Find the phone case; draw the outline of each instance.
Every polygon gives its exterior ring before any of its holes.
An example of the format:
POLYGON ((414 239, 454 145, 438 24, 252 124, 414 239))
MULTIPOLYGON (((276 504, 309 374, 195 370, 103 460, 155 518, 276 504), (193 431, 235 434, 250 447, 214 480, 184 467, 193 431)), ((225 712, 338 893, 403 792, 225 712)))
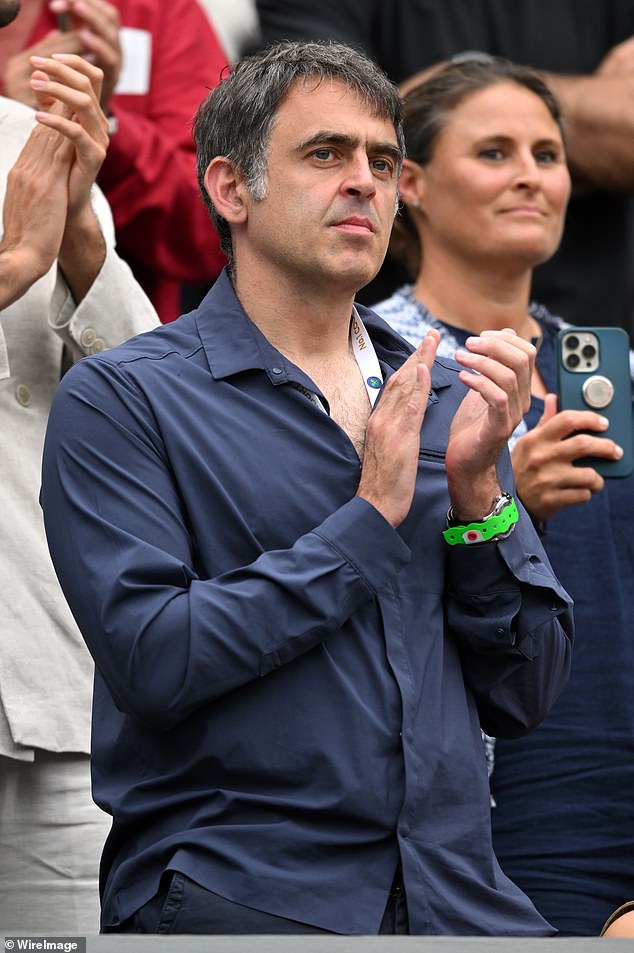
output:
MULTIPOLYGON (((599 435, 611 438, 623 448, 624 454, 620 461, 609 461, 596 457, 581 458, 574 463, 578 466, 593 466, 603 477, 623 477, 631 474, 634 466, 632 399, 632 384, 629 362, 629 337, 623 329, 616 327, 568 327, 559 331, 557 351, 557 369, 559 409, 592 410, 606 417, 610 422, 608 429, 599 435), (598 344, 598 364, 594 355, 587 363, 582 355, 579 368, 571 369, 565 363, 570 361, 570 351, 563 348, 569 335, 577 335, 582 343, 585 335, 594 335, 598 344), (597 364, 591 370, 585 369, 585 363, 597 364)), ((580 347, 579 354, 584 355, 580 347)))

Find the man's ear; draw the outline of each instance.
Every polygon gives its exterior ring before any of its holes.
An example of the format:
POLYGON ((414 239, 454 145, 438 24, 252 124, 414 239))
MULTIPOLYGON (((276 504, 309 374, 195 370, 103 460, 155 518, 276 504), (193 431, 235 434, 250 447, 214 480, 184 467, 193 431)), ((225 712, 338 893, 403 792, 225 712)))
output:
POLYGON ((247 208, 245 202, 246 187, 242 178, 238 173, 233 162, 225 157, 217 156, 210 163, 205 173, 204 180, 205 189, 218 214, 231 224, 241 224, 245 222, 247 217, 247 208))
POLYGON ((409 159, 405 159, 399 179, 398 187, 400 199, 411 209, 418 209, 422 207, 425 194, 425 189, 426 179, 424 170, 421 166, 409 159))

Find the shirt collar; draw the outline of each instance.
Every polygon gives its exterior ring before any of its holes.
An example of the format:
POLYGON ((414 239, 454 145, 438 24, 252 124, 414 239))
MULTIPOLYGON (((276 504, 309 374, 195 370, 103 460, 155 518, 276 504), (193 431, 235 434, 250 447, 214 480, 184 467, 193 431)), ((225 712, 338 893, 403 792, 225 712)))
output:
MULTIPOLYGON (((268 340, 250 319, 240 304, 225 268, 195 313, 195 321, 212 375, 216 379, 222 379, 252 369, 264 369, 273 385, 286 383, 290 380, 304 384, 308 381, 268 340)), ((413 349, 382 319, 368 308, 357 304, 358 311, 371 337, 380 362, 387 371, 387 376, 401 365, 413 349)), ((432 370, 432 390, 436 391, 456 382, 456 373, 443 362, 436 361, 432 370)), ((430 400, 438 399, 432 393, 430 400)))

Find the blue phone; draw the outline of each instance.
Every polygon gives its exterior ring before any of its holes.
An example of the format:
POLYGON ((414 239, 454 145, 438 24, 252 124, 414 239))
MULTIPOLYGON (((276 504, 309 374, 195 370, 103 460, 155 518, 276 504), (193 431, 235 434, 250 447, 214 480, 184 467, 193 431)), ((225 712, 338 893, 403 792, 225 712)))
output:
POLYGON ((621 327, 568 327, 559 331, 557 369, 559 410, 591 410, 606 417, 610 422, 607 430, 593 435, 611 438, 623 448, 624 454, 620 461, 610 461, 595 457, 581 458, 574 463, 578 466, 593 466, 603 477, 624 477, 630 475, 634 468, 633 409, 632 382, 629 359, 629 337, 621 327))

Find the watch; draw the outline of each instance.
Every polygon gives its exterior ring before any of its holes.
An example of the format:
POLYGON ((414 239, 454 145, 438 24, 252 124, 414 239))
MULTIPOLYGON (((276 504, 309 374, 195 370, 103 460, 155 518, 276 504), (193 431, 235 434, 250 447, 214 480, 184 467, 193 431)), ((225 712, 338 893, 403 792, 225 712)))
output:
POLYGON ((446 542, 450 545, 464 544, 468 545, 504 539, 512 532, 519 518, 519 514, 515 500, 510 494, 503 492, 495 499, 491 511, 479 520, 472 521, 465 524, 455 519, 452 506, 447 513, 447 528, 442 534, 446 542))

